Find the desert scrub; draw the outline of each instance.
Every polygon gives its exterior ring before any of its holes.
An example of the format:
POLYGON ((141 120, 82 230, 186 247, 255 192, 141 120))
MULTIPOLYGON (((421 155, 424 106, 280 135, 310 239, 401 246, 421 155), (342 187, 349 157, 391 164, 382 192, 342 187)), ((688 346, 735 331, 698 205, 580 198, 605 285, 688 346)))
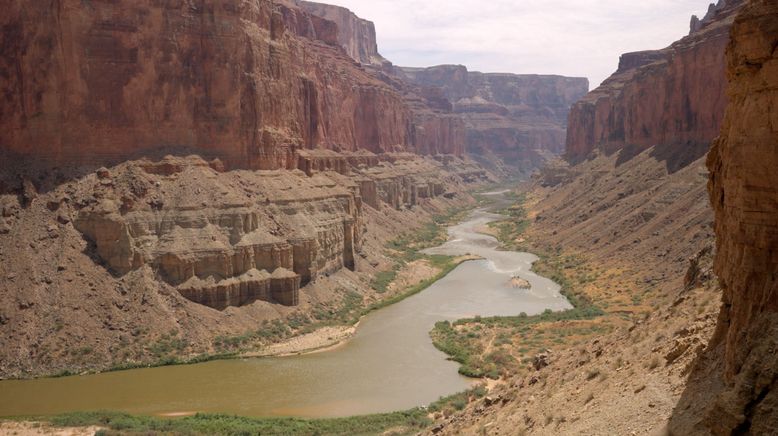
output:
POLYGON ((427 410, 430 412, 442 412, 446 417, 457 411, 464 409, 469 402, 484 397, 488 391, 484 385, 479 384, 471 389, 451 395, 446 397, 442 397, 438 400, 428 406, 427 410))
MULTIPOLYGON (((459 372, 466 376, 498 378, 500 374, 516 372, 521 364, 508 352, 498 352, 485 355, 481 337, 472 333, 482 327, 486 327, 495 332, 494 346, 513 345, 508 332, 521 338, 517 340, 522 355, 528 353, 530 346, 540 352, 545 349, 539 345, 563 345, 565 334, 561 333, 547 339, 543 332, 536 333, 532 339, 528 339, 530 326, 542 323, 589 320, 602 316, 606 313, 586 295, 576 290, 579 285, 592 281, 596 275, 586 267, 583 259, 577 256, 566 256, 557 251, 552 253, 532 249, 540 258, 532 266, 533 271, 550 279, 560 285, 560 293, 564 295, 574 308, 557 312, 548 309, 538 315, 528 316, 524 312, 516 316, 480 317, 459 320, 453 323, 439 321, 430 333, 434 345, 461 365, 459 372)), ((499 230, 498 238, 503 248, 513 250, 528 250, 516 242, 530 224, 523 205, 527 198, 522 194, 515 194, 513 205, 501 211, 506 219, 489 224, 499 230)), ((598 331, 593 327, 590 333, 598 331)))
POLYGON ((246 435, 250 434, 273 435, 314 435, 318 434, 337 435, 367 435, 380 434, 389 429, 397 430, 397 434, 414 434, 430 425, 431 421, 422 409, 416 408, 407 411, 342 418, 323 419, 271 418, 253 418, 215 414, 199 414, 189 417, 170 419, 133 415, 117 412, 82 412, 59 415, 48 419, 54 425, 64 427, 100 426, 106 428, 101 434, 109 435, 118 434, 181 434, 204 435, 246 435))

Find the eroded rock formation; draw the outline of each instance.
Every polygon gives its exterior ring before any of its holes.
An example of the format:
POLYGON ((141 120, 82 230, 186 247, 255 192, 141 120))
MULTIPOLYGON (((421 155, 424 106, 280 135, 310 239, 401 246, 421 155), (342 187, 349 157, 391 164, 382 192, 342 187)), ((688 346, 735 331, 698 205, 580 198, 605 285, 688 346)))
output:
POLYGON ((406 80, 419 86, 429 95, 441 89, 442 96, 451 101, 453 112, 464 118, 467 129, 467 151, 475 156, 492 156, 521 170, 527 172, 539 167, 551 156, 561 154, 564 150, 566 120, 570 106, 588 91, 588 81, 584 78, 574 78, 555 76, 500 74, 487 74, 469 71, 463 66, 445 65, 427 68, 398 68, 396 73, 406 80))
POLYGON ((727 49, 728 94, 730 102, 721 132, 708 157, 710 199, 714 209, 717 244, 715 271, 721 280, 724 296, 716 333, 706 359, 702 361, 678 408, 673 425, 678 434, 693 432, 719 434, 778 434, 778 274, 778 139, 778 3, 766 0, 753 0, 738 16, 732 29, 732 40, 727 49), (723 384, 704 380, 723 378, 723 384), (691 416, 687 409, 702 416, 691 416))
POLYGON ((162 161, 121 165, 112 171, 100 170, 94 178, 93 196, 80 203, 72 224, 94 244, 97 255, 114 274, 123 275, 148 265, 168 284, 177 288, 182 295, 196 302, 220 309, 230 306, 238 306, 261 300, 296 306, 300 287, 343 268, 355 269, 355 253, 360 251, 364 231, 362 203, 379 210, 383 202, 396 209, 413 207, 423 199, 444 195, 446 182, 437 168, 413 155, 396 155, 377 157, 366 152, 342 156, 328 150, 313 150, 304 154, 299 164, 308 171, 244 171, 221 173, 200 158, 167 158, 162 161))
POLYGON ((622 54, 617 72, 572 107, 568 121, 566 155, 572 161, 581 161, 597 148, 609 154, 628 146, 635 153, 656 145, 671 147, 677 156, 688 154, 682 159, 689 162, 704 155, 713 139, 718 135, 727 102, 725 91, 726 86, 724 50, 729 39, 729 30, 737 10, 742 6, 743 1, 733 0, 716 7, 701 21, 696 21, 690 35, 662 50, 622 54))
POLYGON ((95 171, 49 188, 57 178, 25 180, 25 191, 0 196, 0 378, 50 374, 65 369, 106 368, 131 362, 156 362, 159 358, 153 345, 171 331, 177 331, 184 347, 176 353, 182 357, 223 350, 224 339, 259 331, 285 325, 285 318, 308 319, 315 313, 331 316, 342 308, 343 298, 376 300, 384 296, 369 287, 371 275, 392 265, 382 249, 400 233, 417 227, 450 208, 474 202, 467 192, 488 175, 474 164, 452 156, 424 157, 408 153, 377 155, 366 152, 339 155, 329 150, 309 150, 298 163, 302 170, 226 170, 218 160, 207 161, 197 156, 129 161, 95 171), (87 356, 70 353, 87 346, 93 351, 87 356))

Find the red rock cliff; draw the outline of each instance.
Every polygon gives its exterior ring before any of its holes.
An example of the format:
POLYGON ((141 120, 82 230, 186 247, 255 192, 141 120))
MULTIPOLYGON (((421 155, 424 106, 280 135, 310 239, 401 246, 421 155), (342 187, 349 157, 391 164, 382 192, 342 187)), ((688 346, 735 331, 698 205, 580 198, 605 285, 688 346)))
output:
POLYGON ((698 158, 707 150, 710 143, 718 134, 726 106, 726 89, 724 50, 729 38, 729 30, 735 14, 743 2, 721 0, 702 21, 692 19, 692 34, 662 50, 627 53, 621 57, 618 70, 599 87, 587 95, 573 106, 568 119, 566 154, 571 161, 581 161, 597 148, 611 154, 627 145, 643 149, 656 145, 677 145, 696 150, 698 158))
POLYGON ((724 389, 715 399, 706 417, 705 428, 715 434, 778 434, 778 302, 778 3, 771 0, 753 0, 739 15, 732 29, 732 40, 727 50, 727 58, 730 102, 721 135, 714 144, 708 159, 708 167, 711 172, 709 191, 714 210, 718 252, 715 261, 715 268, 724 289, 724 299, 717 332, 712 345, 723 348, 724 389))
MULTIPOLYGON (((412 126, 409 140, 416 152, 423 154, 453 154, 461 156, 465 153, 466 130, 464 120, 452 111, 453 107, 444 94, 438 91, 417 86, 407 80, 404 74, 378 53, 375 28, 373 23, 358 17, 348 9, 337 6, 300 0, 294 0, 294 4, 314 16, 336 24, 338 34, 333 38, 353 60, 361 64, 366 71, 401 94, 412 113, 412 126)), ((318 34, 328 34, 325 30, 318 34)))
POLYGON ((336 24, 338 29, 337 39, 338 44, 342 46, 350 57, 364 65, 372 65, 381 66, 389 62, 379 54, 378 50, 375 26, 373 22, 360 18, 348 9, 337 6, 300 0, 294 0, 296 5, 305 11, 315 16, 321 17, 336 24))
MULTIPOLYGON (((333 22, 288 5, 261 0, 239 2, 211 0, 201 2, 140 0, 97 1, 89 3, 65 0, 52 4, 11 0, 0 20, 0 70, 8 72, 0 78, 0 88, 6 97, 0 105, 1 154, 77 165, 110 163, 141 156, 188 150, 207 157, 219 157, 230 167, 263 168, 295 168, 295 149, 318 147, 345 150, 367 149, 373 152, 417 151, 414 145, 414 117, 400 94, 350 59, 340 44, 344 32, 333 22)), ((373 57, 373 51, 357 44, 357 52, 373 57)))
POLYGON ((463 66, 444 65, 424 69, 412 68, 401 68, 399 73, 411 82, 428 89, 441 89, 444 96, 452 102, 454 111, 464 118, 467 128, 467 147, 469 152, 476 155, 493 154, 508 163, 526 170, 533 169, 545 161, 545 155, 560 154, 564 150, 565 126, 568 111, 572 103, 588 92, 588 81, 584 78, 572 78, 557 76, 501 74, 486 74, 478 72, 470 72, 463 66))

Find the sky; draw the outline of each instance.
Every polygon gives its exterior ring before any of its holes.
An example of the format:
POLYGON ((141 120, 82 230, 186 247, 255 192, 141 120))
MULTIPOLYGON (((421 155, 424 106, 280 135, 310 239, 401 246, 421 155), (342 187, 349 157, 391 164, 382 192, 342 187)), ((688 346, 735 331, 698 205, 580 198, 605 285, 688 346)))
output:
POLYGON ((691 14, 704 17, 709 1, 702 0, 318 0, 349 8, 359 16, 375 23, 378 36, 379 52, 396 65, 418 67, 445 64, 462 64, 475 71, 490 72, 553 74, 589 78, 591 90, 616 70, 620 53, 663 48, 688 33, 691 14))

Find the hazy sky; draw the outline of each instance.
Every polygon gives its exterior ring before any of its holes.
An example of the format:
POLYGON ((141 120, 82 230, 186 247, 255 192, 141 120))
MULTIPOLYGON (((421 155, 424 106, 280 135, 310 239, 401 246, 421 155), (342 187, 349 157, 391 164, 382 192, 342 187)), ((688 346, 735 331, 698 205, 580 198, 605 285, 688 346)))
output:
POLYGON ((361 17, 375 22, 378 36, 379 51, 393 63, 403 66, 427 66, 441 64, 465 64, 469 69, 485 72, 556 74, 588 77, 592 89, 616 70, 620 53, 632 51, 663 48, 687 33, 691 14, 703 17, 709 2, 704 0, 318 0, 347 7, 361 17))

